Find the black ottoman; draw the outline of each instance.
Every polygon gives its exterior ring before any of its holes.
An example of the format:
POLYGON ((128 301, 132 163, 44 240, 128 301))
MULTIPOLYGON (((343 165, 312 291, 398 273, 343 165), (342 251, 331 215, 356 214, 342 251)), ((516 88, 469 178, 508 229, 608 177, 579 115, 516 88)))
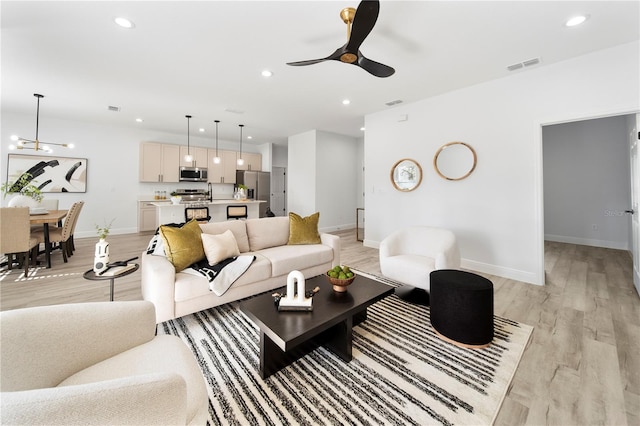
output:
POLYGON ((439 336, 449 342, 460 346, 472 348, 480 348, 487 347, 492 341, 494 334, 493 309, 493 285, 490 280, 472 273, 456 270, 437 270, 430 273, 430 315, 431 323, 439 336))

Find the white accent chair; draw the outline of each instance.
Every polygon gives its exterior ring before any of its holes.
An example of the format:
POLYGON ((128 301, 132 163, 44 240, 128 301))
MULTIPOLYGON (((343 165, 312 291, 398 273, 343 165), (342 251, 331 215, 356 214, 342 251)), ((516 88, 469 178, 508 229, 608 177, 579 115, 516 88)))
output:
POLYGON ((131 424, 147 425, 156 424, 206 424, 208 397, 203 376, 194 356, 185 343, 175 336, 163 335, 155 336, 156 326, 154 304, 146 301, 126 302, 105 302, 59 305, 4 311, 0 313, 0 352, 2 363, 0 374, 0 415, 2 424, 77 424, 88 425, 131 424))
POLYGON ((412 287, 419 288, 430 292, 430 273, 435 270, 442 269, 460 269, 460 256, 455 235, 449 230, 439 228, 416 226, 399 230, 386 237, 379 245, 379 258, 382 275, 412 287))

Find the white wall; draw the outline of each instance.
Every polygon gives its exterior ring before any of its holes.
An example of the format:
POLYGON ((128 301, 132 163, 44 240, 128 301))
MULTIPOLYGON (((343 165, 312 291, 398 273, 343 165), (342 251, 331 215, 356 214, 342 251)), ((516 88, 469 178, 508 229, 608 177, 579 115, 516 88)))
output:
POLYGON ((313 130, 288 138, 287 195, 288 211, 304 216, 320 211, 319 229, 326 232, 355 227, 355 217, 358 164, 358 148, 357 139, 332 133, 313 130))
POLYGON ((464 267, 531 283, 544 284, 541 125, 639 111, 639 42, 634 42, 551 65, 524 70, 506 77, 367 116, 365 142, 366 220, 365 245, 376 247, 383 238, 395 230, 410 225, 442 226, 453 230, 457 235, 464 267), (447 181, 436 175, 432 165, 433 155, 441 145, 451 141, 465 141, 475 148, 478 156, 477 168, 471 176, 461 181, 447 181), (393 190, 389 178, 389 171, 394 162, 405 157, 413 158, 422 165, 424 174, 422 185, 414 192, 404 193, 393 190), (408 121, 399 121, 400 115, 408 115, 408 121))
POLYGON ((630 218, 623 212, 630 207, 630 179, 627 116, 610 117, 548 126, 543 127, 544 217, 545 240, 629 250, 630 218))
MULTIPOLYGON (((79 218, 76 230, 76 237, 95 237, 95 225, 113 220, 112 234, 132 233, 137 232, 138 205, 137 201, 140 196, 152 196, 155 190, 170 191, 177 188, 207 188, 205 183, 140 183, 138 171, 139 165, 139 143, 145 141, 153 141, 186 145, 186 134, 172 134, 146 130, 134 127, 122 127, 99 125, 91 123, 52 119, 41 114, 40 121, 39 138, 44 141, 75 144, 75 149, 56 148, 53 156, 88 158, 87 193, 57 193, 45 194, 45 198, 59 198, 61 209, 69 208, 74 201, 84 200, 85 204, 79 218)), ((0 181, 6 181, 8 153, 33 155, 35 151, 8 151, 10 135, 16 134, 27 138, 35 136, 35 115, 24 115, 2 110, 0 138, 0 181)), ((203 138, 192 134, 190 138, 191 145, 215 148, 215 141, 210 138, 203 138)), ((219 140, 219 149, 238 150, 238 143, 219 140)), ((255 145, 243 144, 243 150, 249 152, 261 152, 255 145)), ((3 207, 9 201, 8 197, 2 200, 3 207)))

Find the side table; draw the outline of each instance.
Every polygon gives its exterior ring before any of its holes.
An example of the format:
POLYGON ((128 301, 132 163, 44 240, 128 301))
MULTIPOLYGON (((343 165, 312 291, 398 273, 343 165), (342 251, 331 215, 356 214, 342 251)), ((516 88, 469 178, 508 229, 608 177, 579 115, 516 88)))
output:
POLYGON ((134 267, 126 270, 122 272, 117 272, 111 275, 97 275, 92 269, 87 271, 83 274, 83 277, 88 280, 93 280, 97 281, 104 280, 110 280, 110 301, 114 301, 114 280, 131 274, 139 269, 139 265, 134 263, 134 267))

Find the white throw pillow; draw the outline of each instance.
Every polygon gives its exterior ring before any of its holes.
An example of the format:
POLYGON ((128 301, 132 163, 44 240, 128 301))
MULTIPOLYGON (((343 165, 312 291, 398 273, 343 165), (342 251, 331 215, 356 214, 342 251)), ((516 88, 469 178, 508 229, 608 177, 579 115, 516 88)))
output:
POLYGON ((212 266, 226 259, 237 256, 240 254, 236 240, 233 234, 230 230, 228 230, 221 234, 201 234, 203 246, 208 263, 212 266))

